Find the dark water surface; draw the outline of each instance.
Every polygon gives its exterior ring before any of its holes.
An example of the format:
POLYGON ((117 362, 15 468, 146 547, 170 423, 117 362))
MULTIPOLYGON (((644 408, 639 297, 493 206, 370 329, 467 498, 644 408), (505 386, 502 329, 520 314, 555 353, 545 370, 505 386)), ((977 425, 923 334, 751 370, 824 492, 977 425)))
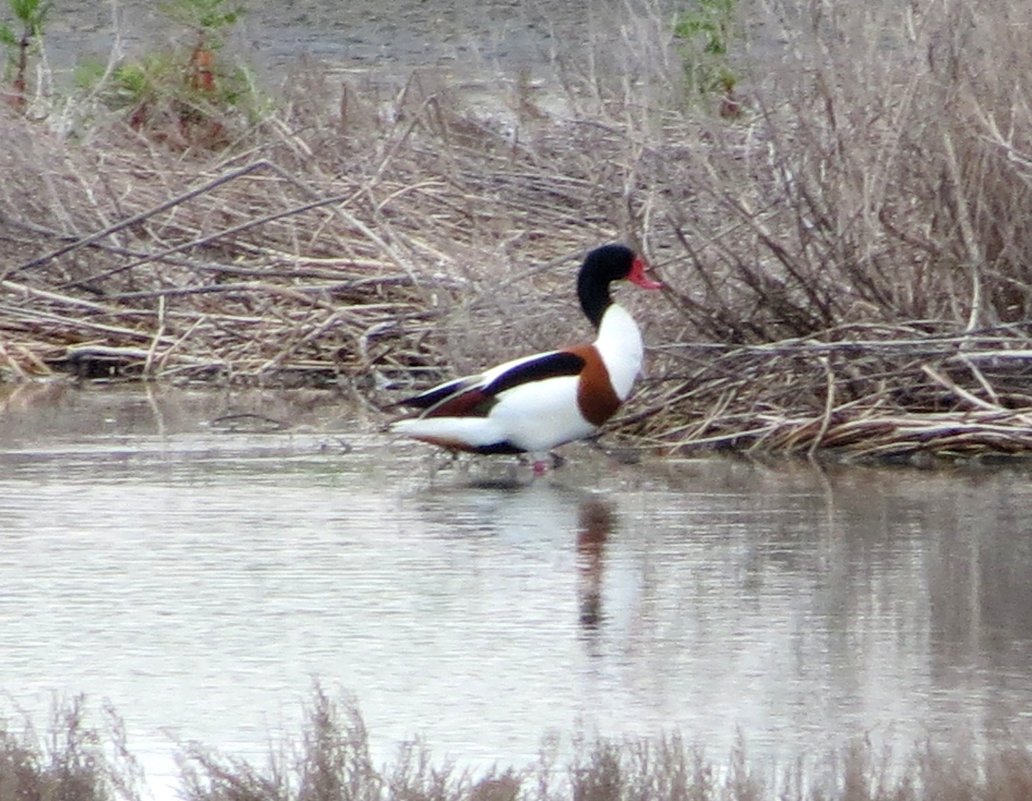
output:
POLYGON ((420 734, 437 756, 475 765, 530 763, 547 734, 651 735, 676 729, 722 762, 740 733, 759 765, 821 754, 861 736, 905 750, 924 735, 947 744, 960 736, 978 742, 1032 731, 1032 484, 1027 473, 850 468, 824 472, 796 463, 767 466, 721 459, 616 465, 588 446, 570 446, 568 466, 531 485, 477 485, 452 468, 431 476, 423 447, 390 442, 361 414, 314 394, 283 396, 202 392, 24 387, 0 396, 0 694, 5 718, 22 710, 43 720, 56 694, 108 699, 127 721, 131 750, 140 755, 159 795, 173 783, 176 741, 194 740, 261 762, 271 739, 296 729, 315 677, 332 693, 354 692, 367 722, 377 760, 389 759, 400 741, 420 734), (288 422, 288 430, 262 432, 271 418, 288 422))

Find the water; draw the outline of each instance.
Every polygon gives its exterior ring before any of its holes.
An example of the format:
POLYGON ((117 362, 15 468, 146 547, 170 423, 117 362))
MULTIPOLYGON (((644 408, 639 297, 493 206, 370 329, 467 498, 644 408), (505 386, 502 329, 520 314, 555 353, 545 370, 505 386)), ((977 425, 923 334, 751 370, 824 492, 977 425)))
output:
MULTIPOLYGON (((502 68, 509 70, 535 69, 562 53, 569 59, 593 40, 620 39, 622 28, 636 18, 629 6, 610 0, 591 0, 587 2, 528 2, 521 0, 461 0, 445 3, 416 0, 350 0, 345 5, 333 0, 296 0, 288 3, 244 3, 245 13, 227 31, 232 52, 250 59, 255 65, 276 66, 292 65, 303 59, 333 62, 355 70, 459 65, 465 74, 502 68)), ((112 51, 138 56, 142 50, 167 47, 170 38, 193 45, 194 36, 185 25, 173 24, 154 4, 140 0, 126 0, 116 6, 68 0, 48 16, 47 39, 52 63, 63 69, 84 56, 105 60, 112 51)), ((660 2, 649 13, 660 15, 672 13, 660 2)))
POLYGON ((43 720, 56 695, 108 699, 127 722, 131 749, 140 756, 158 793, 176 783, 170 755, 191 739, 261 762, 271 739, 296 731, 315 679, 332 694, 353 692, 369 727, 376 756, 386 761, 402 741, 420 735, 437 755, 474 765, 530 763, 549 733, 567 741, 574 732, 645 736, 676 729, 721 761, 740 734, 760 765, 824 752, 861 736, 905 750, 922 737, 949 744, 960 734, 977 741, 1032 731, 1032 531, 1028 475, 1016 472, 938 472, 853 468, 824 473, 798 463, 769 466, 719 459, 616 465, 586 446, 569 446, 570 463, 547 479, 527 484, 478 481, 484 470, 431 472, 423 446, 388 442, 367 419, 316 394, 294 396, 26 387, 0 399, 0 693, 7 718, 22 710, 43 720), (293 423, 289 431, 255 433, 259 418, 218 419, 228 412, 250 412, 293 423))
MULTIPOLYGON (((349 85, 367 102, 392 104, 400 88, 416 76, 420 93, 447 90, 470 111, 497 122, 511 122, 512 92, 532 93, 537 107, 568 116, 568 102, 557 89, 564 81, 588 68, 624 70, 630 62, 656 60, 652 41, 669 37, 676 0, 657 0, 628 4, 617 0, 547 1, 531 0, 455 0, 449 3, 410 0, 294 0, 287 3, 227 3, 227 8, 242 5, 244 12, 237 22, 216 33, 226 47, 220 49, 219 63, 229 71, 231 65, 244 65, 256 76, 260 91, 274 97, 282 89, 303 85, 315 75, 328 76, 328 86, 349 85)), ((84 65, 103 66, 110 62, 139 63, 174 49, 180 62, 196 43, 196 33, 162 13, 161 5, 143 0, 125 0, 114 5, 67 0, 46 17, 46 57, 60 95, 76 84, 76 70, 84 65)), ((337 107, 331 88, 323 100, 337 107)))

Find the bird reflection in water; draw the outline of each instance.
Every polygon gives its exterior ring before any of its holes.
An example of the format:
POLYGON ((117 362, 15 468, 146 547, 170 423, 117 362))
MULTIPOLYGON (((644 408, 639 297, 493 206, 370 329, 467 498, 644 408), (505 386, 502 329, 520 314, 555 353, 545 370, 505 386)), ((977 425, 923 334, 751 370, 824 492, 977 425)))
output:
POLYGON ((597 629, 604 619, 602 604, 602 581, 604 569, 604 554, 606 541, 613 528, 614 516, 609 505, 598 498, 589 497, 580 501, 578 513, 577 543, 579 618, 580 624, 586 630, 592 631, 597 629))

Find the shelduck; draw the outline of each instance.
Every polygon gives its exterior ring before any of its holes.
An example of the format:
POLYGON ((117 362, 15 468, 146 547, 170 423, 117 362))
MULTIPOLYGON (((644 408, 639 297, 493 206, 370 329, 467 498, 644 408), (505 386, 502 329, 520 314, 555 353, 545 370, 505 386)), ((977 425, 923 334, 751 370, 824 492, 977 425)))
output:
MULTIPOLYGON (((612 416, 629 394, 643 364, 643 337, 631 315, 611 299, 610 283, 625 279, 645 289, 659 289, 662 284, 647 277, 645 260, 624 244, 608 244, 589 251, 578 273, 577 291, 582 311, 598 332, 594 342, 528 356, 500 364, 479 374, 448 381, 397 403, 423 411, 417 417, 396 421, 390 429, 401 435, 449 449, 484 454, 543 454, 559 445, 591 435, 612 416)), ((544 471, 544 461, 534 461, 535 474, 544 471)))

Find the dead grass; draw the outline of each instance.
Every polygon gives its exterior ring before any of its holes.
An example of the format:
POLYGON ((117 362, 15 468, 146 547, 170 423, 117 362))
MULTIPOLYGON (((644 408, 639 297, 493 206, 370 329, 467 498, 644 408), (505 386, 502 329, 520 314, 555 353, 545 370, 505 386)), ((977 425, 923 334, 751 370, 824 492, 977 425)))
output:
POLYGON ((935 459, 1025 458, 1032 450, 1032 352, 1022 343, 1027 327, 1000 326, 962 333, 938 330, 933 326, 859 324, 839 327, 812 338, 787 340, 761 345, 692 345, 666 349, 662 357, 667 365, 660 379, 648 382, 639 397, 637 413, 626 415, 622 434, 643 447, 787 452, 841 459, 909 461, 928 465, 935 459))
MULTIPOLYGON (((407 744, 386 765, 375 765, 369 753, 369 737, 354 702, 333 700, 316 687, 298 740, 275 745, 261 766, 195 744, 183 745, 179 758, 181 780, 177 795, 185 801, 630 801, 634 799, 704 801, 1025 801, 1032 792, 1032 752, 1021 742, 992 742, 979 747, 964 741, 948 749, 918 744, 907 754, 878 749, 861 739, 844 751, 812 756, 794 766, 760 767, 750 761, 745 744, 739 744, 728 758, 720 762, 674 733, 654 739, 574 738, 571 757, 560 758, 557 742, 545 740, 537 763, 474 772, 434 759, 427 745, 407 744)), ((0 800, 11 801, 137 801, 147 793, 130 755, 117 716, 107 710, 108 725, 101 731, 88 726, 81 698, 57 710, 46 735, 15 734, 0 720, 0 800)))
POLYGON ((26 717, 20 726, 0 716, 0 801, 139 801, 142 773, 127 748, 125 732, 120 719, 109 709, 104 710, 104 726, 98 728, 90 724, 83 696, 55 704, 47 731, 39 733, 26 717))
POLYGON ((41 134, 41 126, 4 111, 0 229, 5 255, 0 274, 0 368, 8 377, 71 374, 272 385, 345 383, 378 404, 390 401, 393 387, 417 384, 585 335, 570 293, 577 256, 600 240, 623 239, 642 247, 669 285, 664 302, 637 310, 654 347, 648 387, 626 412, 620 432, 631 444, 667 450, 724 447, 881 457, 1028 454, 1032 357, 1032 98, 1022 77, 1032 71, 1022 0, 800 5, 782 0, 741 0, 742 36, 731 49, 742 115, 729 121, 682 92, 683 69, 663 9, 642 0, 632 21, 577 56, 554 54, 561 86, 545 93, 521 78, 498 88, 491 111, 480 110, 467 91, 422 71, 395 94, 336 84, 313 67, 294 75, 280 109, 255 125, 226 121, 233 146, 217 152, 156 144, 117 120, 98 121, 72 139, 41 134))

